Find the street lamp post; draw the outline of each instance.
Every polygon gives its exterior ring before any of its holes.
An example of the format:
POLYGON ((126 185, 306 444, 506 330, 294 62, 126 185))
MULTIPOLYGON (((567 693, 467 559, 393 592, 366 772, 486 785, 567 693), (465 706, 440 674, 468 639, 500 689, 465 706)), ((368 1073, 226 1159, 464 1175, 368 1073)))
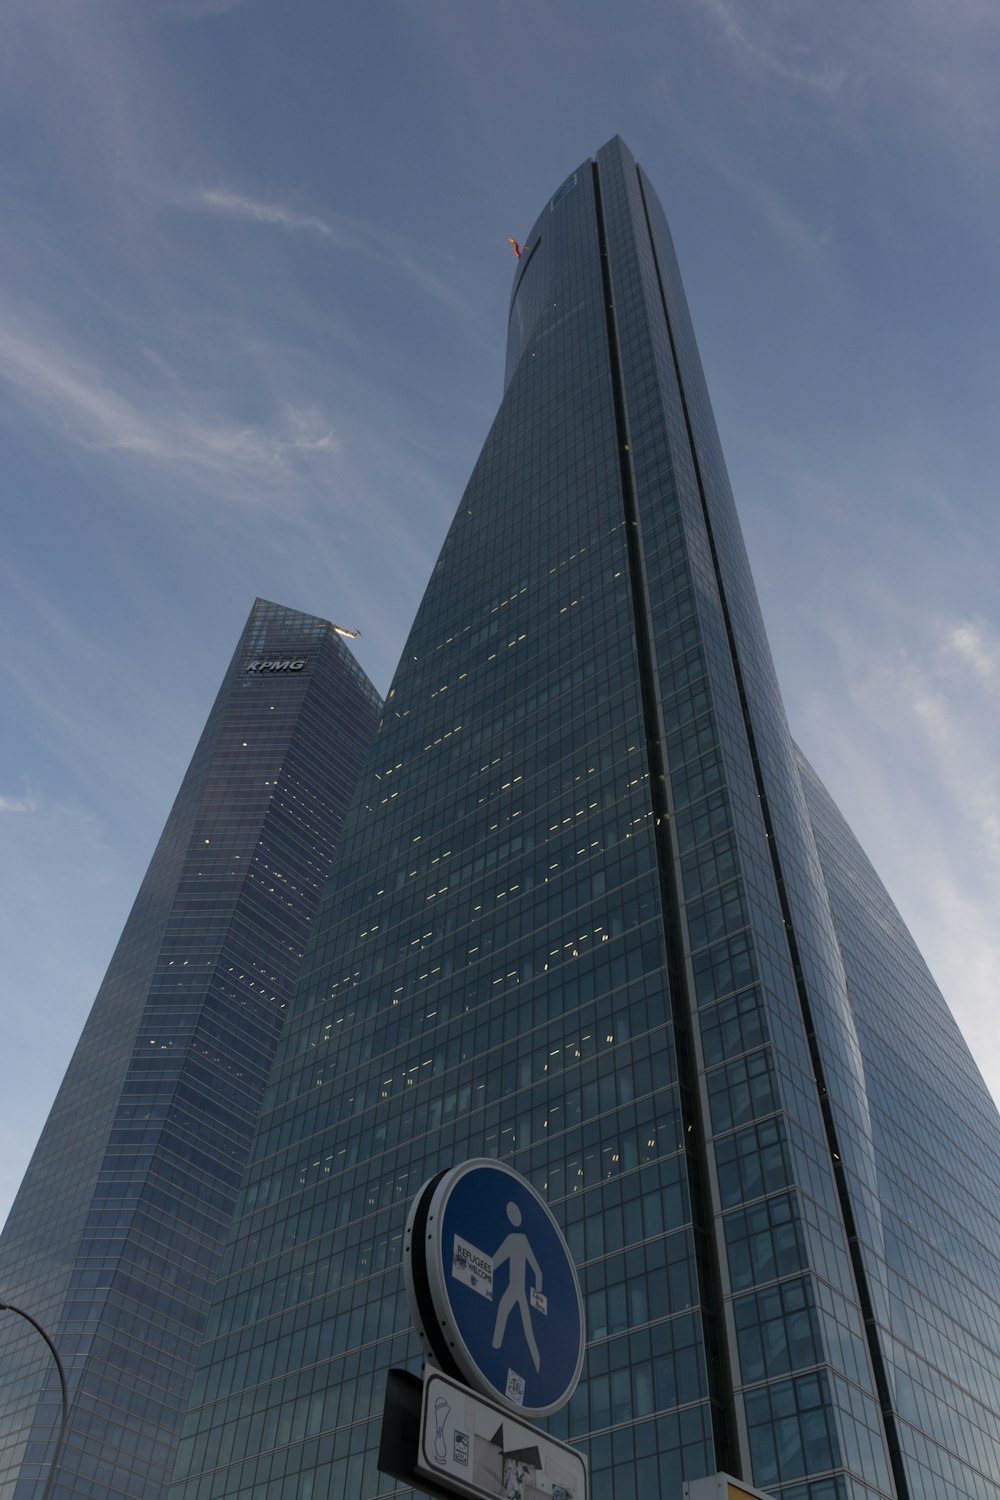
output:
POLYGON ((68 1415, 68 1395, 64 1368, 58 1351, 53 1341, 42 1325, 30 1314, 21 1308, 0 1299, 0 1311, 7 1310, 16 1314, 29 1323, 39 1334, 45 1342, 54 1360, 59 1378, 61 1391, 61 1416, 58 1434, 50 1463, 49 1470, 41 1500, 49 1500, 54 1482, 66 1430, 68 1415))

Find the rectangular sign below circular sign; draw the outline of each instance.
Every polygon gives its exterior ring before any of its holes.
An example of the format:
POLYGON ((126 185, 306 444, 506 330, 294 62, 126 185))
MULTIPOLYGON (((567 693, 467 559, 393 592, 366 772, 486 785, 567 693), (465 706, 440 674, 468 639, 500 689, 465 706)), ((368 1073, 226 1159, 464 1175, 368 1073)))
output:
POLYGON ((416 1471, 435 1482, 436 1491, 479 1500, 589 1500, 587 1463, 584 1456, 448 1377, 431 1370, 424 1379, 419 1446, 416 1471))

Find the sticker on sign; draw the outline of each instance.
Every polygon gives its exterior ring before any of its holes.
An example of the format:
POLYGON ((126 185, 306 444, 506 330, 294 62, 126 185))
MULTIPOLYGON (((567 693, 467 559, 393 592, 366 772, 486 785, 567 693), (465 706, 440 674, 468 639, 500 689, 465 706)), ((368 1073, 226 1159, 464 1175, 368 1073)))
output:
POLYGON ((452 1276, 463 1284, 473 1289, 488 1300, 492 1300, 494 1265, 491 1257, 456 1234, 454 1238, 452 1265, 452 1276))
POLYGON ((433 1371, 426 1378, 422 1406, 421 1429, 417 1471, 431 1479, 432 1494, 468 1497, 472 1500, 507 1500, 511 1495, 541 1500, 589 1500, 587 1463, 582 1455, 445 1376, 433 1371))

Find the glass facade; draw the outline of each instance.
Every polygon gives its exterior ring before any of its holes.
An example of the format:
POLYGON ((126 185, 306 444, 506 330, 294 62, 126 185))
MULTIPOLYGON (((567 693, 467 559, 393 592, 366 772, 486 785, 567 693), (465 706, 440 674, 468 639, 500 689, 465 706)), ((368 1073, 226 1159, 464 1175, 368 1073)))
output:
MULTIPOLYGON (((315 925, 262 1112, 184 1424, 171 1500, 352 1500, 405 1492, 375 1468, 386 1369, 420 1366, 399 1267, 408 1202, 431 1174, 471 1156, 501 1157, 546 1195, 580 1266, 591 1343, 580 1387, 567 1409, 548 1420, 555 1436, 586 1448, 596 1500, 679 1500, 682 1482, 717 1470, 740 1475, 784 1500, 910 1500, 921 1490, 910 1465, 941 1475, 946 1453, 970 1475, 955 1405, 960 1385, 969 1412, 985 1413, 984 1387, 949 1365, 977 1291, 983 1307, 1000 1284, 963 1239, 968 1296, 944 1295, 949 1273, 919 1258, 963 1203, 989 1200, 958 1185, 943 1217, 916 1233, 902 1220, 921 1171, 903 1171, 896 1214, 884 1213, 886 1166, 905 1149, 891 1065, 874 1091, 869 1076, 886 1024, 861 1018, 908 1002, 894 979, 892 930, 855 888, 837 817, 803 774, 787 729, 668 230, 647 180, 617 139, 557 189, 530 233, 514 279, 504 397, 411 629, 315 925), (913 1375, 920 1288, 941 1277, 937 1353, 913 1375), (908 1379, 911 1421, 894 1404, 908 1379), (828 897, 831 860, 844 891, 828 897)), ((977 1083, 987 1180, 996 1184, 996 1112, 977 1083)), ((937 1489, 1000 1500, 998 1472, 977 1459, 981 1488, 937 1489)), ((951 1080, 956 1123, 962 1117, 966 1054, 951 1080)))
POLYGON ((839 937, 862 1050, 878 1176, 879 1215, 859 1244, 893 1420, 893 1439, 899 1449, 911 1500, 940 1500, 941 1496, 994 1500, 1000 1492, 1000 1150, 996 1109, 951 1015, 878 877, 811 768, 802 760, 802 775, 839 937))
MULTIPOLYGON (((378 720, 380 701, 349 650, 327 622, 258 600, 252 611, 0 1240, 0 1295, 38 1318, 59 1347, 69 1378, 71 1419, 53 1496, 101 1500, 162 1495, 165 1491, 215 1275, 288 999, 352 793, 378 720)), ((23 1500, 43 1493, 61 1407, 53 1368, 41 1340, 20 1320, 5 1314, 0 1377, 0 1495, 23 1500)))

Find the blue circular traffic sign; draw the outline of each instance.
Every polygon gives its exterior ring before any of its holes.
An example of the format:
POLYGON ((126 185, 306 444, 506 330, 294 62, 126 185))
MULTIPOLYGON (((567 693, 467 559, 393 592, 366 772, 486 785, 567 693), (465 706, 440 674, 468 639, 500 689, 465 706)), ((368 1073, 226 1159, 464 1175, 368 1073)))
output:
POLYGON ((440 1368, 518 1413, 545 1417, 565 1405, 576 1388, 582 1367, 585 1341, 583 1310, 576 1270, 561 1232, 544 1200, 518 1172, 494 1159, 474 1159, 443 1173, 426 1183, 412 1204, 407 1224, 404 1257, 407 1290, 414 1320, 427 1354, 440 1368))

